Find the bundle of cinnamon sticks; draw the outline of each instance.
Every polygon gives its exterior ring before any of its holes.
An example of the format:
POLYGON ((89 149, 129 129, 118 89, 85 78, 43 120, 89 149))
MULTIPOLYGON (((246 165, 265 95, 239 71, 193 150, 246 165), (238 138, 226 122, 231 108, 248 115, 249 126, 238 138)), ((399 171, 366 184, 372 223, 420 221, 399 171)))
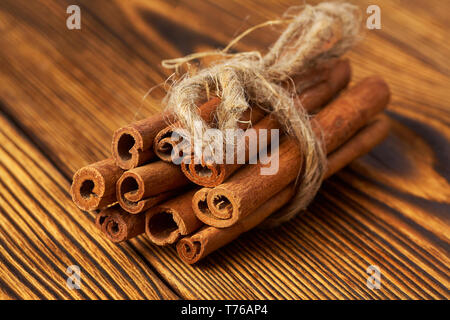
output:
MULTIPOLYGON (((282 133, 277 149, 279 168, 274 175, 261 175, 259 170, 267 164, 258 161, 249 165, 250 159, 255 159, 257 151, 246 143, 237 144, 236 149, 245 155, 245 162, 215 163, 205 158, 185 160, 179 165, 172 163, 172 157, 180 144, 180 139, 174 139, 172 134, 180 125, 173 114, 162 113, 118 129, 112 138, 112 157, 82 168, 75 173, 71 189, 73 201, 81 210, 96 211, 96 225, 111 241, 121 242, 145 233, 151 241, 157 245, 175 244, 180 258, 188 264, 194 263, 261 223, 288 203, 296 192, 296 179, 303 168, 302 159, 296 140, 284 132, 276 118, 258 106, 254 106, 251 111, 244 113, 241 120, 243 130, 249 129, 249 123, 254 130, 277 129, 282 133)), ((299 89, 298 108, 303 108, 310 113, 314 133, 322 140, 328 163, 325 179, 358 157, 366 153, 385 138, 389 129, 389 119, 382 114, 388 103, 390 95, 388 86, 380 77, 369 77, 346 89, 350 79, 350 63, 346 60, 335 60, 313 68, 299 75, 310 87, 299 89)), ((207 101, 199 104, 198 112, 202 118, 213 126, 215 111, 221 100, 213 96, 207 101)), ((294 76, 293 83, 300 82, 294 76)))

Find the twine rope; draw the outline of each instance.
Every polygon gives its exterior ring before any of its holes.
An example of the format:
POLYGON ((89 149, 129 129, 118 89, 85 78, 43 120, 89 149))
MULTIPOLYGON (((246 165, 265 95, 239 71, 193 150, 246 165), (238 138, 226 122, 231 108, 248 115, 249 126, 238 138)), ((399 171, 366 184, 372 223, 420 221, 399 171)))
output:
MULTIPOLYGON (((293 86, 286 86, 282 84, 291 81, 291 75, 300 74, 312 66, 340 56, 353 46, 358 39, 361 25, 360 11, 356 6, 346 3, 325 2, 314 6, 307 5, 289 8, 279 20, 271 20, 250 28, 231 41, 224 49, 209 52, 195 53, 184 57, 162 61, 162 66, 171 69, 176 69, 192 60, 208 56, 216 55, 226 58, 193 74, 186 73, 170 87, 163 101, 167 110, 175 113, 182 126, 193 136, 204 137, 203 145, 209 145, 210 141, 203 135, 209 126, 197 113, 197 102, 205 99, 213 91, 222 99, 215 112, 216 125, 226 142, 226 129, 236 129, 243 112, 250 108, 250 104, 267 107, 277 118, 287 133, 296 137, 303 160, 302 169, 296 179, 297 192, 291 202, 280 212, 266 219, 265 226, 272 227, 289 220, 308 206, 320 187, 326 168, 326 156, 320 138, 315 136, 312 130, 309 116, 304 109, 295 107, 298 93, 293 86), (284 31, 264 56, 258 51, 235 53, 229 53, 230 49, 245 36, 257 29, 280 24, 288 24, 284 31)), ((308 82, 297 84, 297 88, 308 87, 308 82)))

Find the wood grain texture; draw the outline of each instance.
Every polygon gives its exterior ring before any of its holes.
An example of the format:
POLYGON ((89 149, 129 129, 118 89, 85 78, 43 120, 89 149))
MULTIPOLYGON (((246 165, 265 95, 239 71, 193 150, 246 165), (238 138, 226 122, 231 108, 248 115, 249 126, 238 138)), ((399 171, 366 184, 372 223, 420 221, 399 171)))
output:
POLYGON ((107 299, 177 298, 175 294, 157 277, 130 244, 117 246, 103 238, 93 223, 93 217, 82 212, 70 203, 68 191, 69 183, 47 160, 1 116, 0 121, 0 177, 0 244, 2 248, 0 255, 0 268, 2 276, 2 290, 0 298, 9 297, 58 299, 107 299), (71 265, 81 266, 82 290, 69 290, 66 285, 66 268, 71 265))
MULTIPOLYGON (((223 46, 236 34, 250 26, 278 16, 295 1, 102 1, 44 1, 2 0, 0 4, 0 109, 3 114, 0 129, 0 238, 2 250, 0 260, 0 294, 2 298, 176 298, 241 298, 296 299, 449 298, 450 129, 450 72, 448 61, 450 46, 447 40, 449 3, 445 1, 352 1, 365 10, 368 4, 378 3, 382 11, 382 30, 366 31, 365 37, 348 56, 352 62, 354 82, 372 74, 382 74, 392 89, 392 101, 388 113, 393 121, 393 131, 385 142, 326 182, 315 201, 306 213, 275 230, 250 232, 193 267, 185 265, 179 260, 174 249, 154 247, 144 235, 120 246, 109 243, 94 228, 90 217, 74 208, 67 193, 72 174, 77 168, 108 156, 112 132, 118 127, 159 110, 158 102, 165 92, 160 86, 146 99, 141 99, 149 89, 163 82, 170 73, 159 65, 162 59, 223 46), (68 291, 65 287, 65 267, 76 262, 86 273, 83 291, 68 291), (69 4, 79 4, 82 12, 82 30, 71 31, 65 27, 66 9, 69 4), (378 265, 382 273, 382 290, 370 290, 366 285, 368 265, 378 265)), ((278 34, 273 30, 251 33, 235 50, 264 50, 278 34)))

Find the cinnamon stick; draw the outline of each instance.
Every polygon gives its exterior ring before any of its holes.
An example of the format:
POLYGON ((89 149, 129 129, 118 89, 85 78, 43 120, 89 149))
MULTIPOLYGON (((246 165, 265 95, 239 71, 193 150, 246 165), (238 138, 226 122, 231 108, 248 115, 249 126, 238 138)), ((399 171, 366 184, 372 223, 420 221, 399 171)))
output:
MULTIPOLYGON (((175 129, 180 128, 180 124, 178 121, 173 124, 168 126, 160 131, 158 133, 154 139, 153 145, 153 149, 156 155, 162 160, 166 162, 171 162, 172 150, 178 145, 183 142, 180 140, 175 141, 172 137, 173 133, 175 129)), ((213 122, 213 114, 219 104, 221 100, 217 97, 214 97, 199 107, 199 113, 202 118, 203 119, 208 122, 213 122)))
POLYGON ((125 170, 127 170, 141 165, 148 162, 155 157, 152 147, 152 145, 154 138, 158 132, 167 126, 167 123, 175 120, 174 114, 165 113, 161 113, 133 123, 119 129, 114 132, 112 142, 112 154, 117 166, 125 170))
MULTIPOLYGON (((305 108, 308 112, 312 112, 325 104, 330 100, 342 89, 347 86, 350 79, 351 70, 348 60, 338 60, 327 68, 323 68, 317 73, 309 75, 310 78, 316 77, 316 79, 311 79, 307 82, 316 83, 320 79, 319 83, 305 90, 299 97, 299 107, 305 108)), ((248 141, 241 141, 237 146, 235 150, 235 160, 232 164, 228 163, 219 164, 202 158, 200 163, 195 163, 193 155, 189 164, 182 162, 181 167, 183 172, 189 180, 199 185, 207 187, 215 187, 222 183, 244 164, 238 163, 237 158, 237 154, 245 154, 245 164, 256 155, 258 148, 249 149, 248 145, 248 141)), ((259 130, 262 129, 266 130, 281 129, 281 126, 274 116, 269 115, 252 127, 256 133, 256 137, 259 137, 259 130)), ((267 143, 270 144, 270 134, 267 138, 267 143)), ((244 136, 243 140, 247 140, 244 136)))
MULTIPOLYGON (((112 144, 112 153, 117 165, 123 169, 128 170, 139 166, 146 163, 155 158, 155 154, 161 156, 172 142, 166 138, 170 137, 169 130, 173 125, 166 125, 176 120, 175 115, 170 113, 161 113, 134 123, 119 129, 114 132, 112 144), (155 147, 153 146, 155 139, 161 142, 155 147)), ((199 107, 200 112, 206 117, 211 113, 211 109, 214 109, 220 101, 218 98, 214 98, 199 107)))
POLYGON ((107 238, 116 243, 128 240, 135 237, 144 232, 145 228, 145 214, 140 214, 132 215, 126 212, 118 206, 116 205, 103 210, 96 216, 96 225, 107 237, 107 238))
POLYGON ((203 224, 195 215, 192 206, 192 198, 196 191, 197 190, 192 190, 152 208, 146 212, 145 228, 145 232, 152 242, 158 245, 166 245, 171 244, 178 240, 180 236, 189 234, 200 228, 203 224))
POLYGON ((182 238, 177 244, 176 248, 179 256, 185 263, 192 264, 197 262, 209 254, 234 240, 241 234, 253 228, 271 214, 278 210, 290 200, 294 194, 294 189, 293 185, 289 185, 269 200, 264 203, 253 213, 249 215, 231 227, 225 228, 218 228, 210 226, 205 226, 198 231, 194 235, 182 238))
MULTIPOLYGON (((279 145, 279 169, 276 175, 259 175, 262 164, 247 166, 234 175, 227 181, 217 187, 204 190, 198 193, 203 199, 198 200, 198 204, 204 201, 204 194, 207 194, 206 199, 207 207, 194 206, 194 210, 198 218, 206 224, 221 228, 231 226, 249 214, 272 196, 280 191, 297 177, 302 161, 300 152, 294 138, 288 138, 279 145)), ((330 153, 346 141, 358 130, 365 125, 368 121, 385 108, 389 100, 389 89, 384 80, 378 77, 370 77, 363 80, 338 98, 317 114, 313 121, 314 133, 318 136, 322 135, 326 152, 330 153)))
POLYGON ((80 209, 88 211, 100 209, 105 207, 117 201, 116 197, 115 186, 117 181, 124 171, 115 165, 114 159, 106 159, 84 167, 78 170, 74 175, 70 191, 73 201, 80 209))
POLYGON ((179 167, 173 164, 161 161, 157 161, 124 172, 117 182, 116 189, 117 199, 121 207, 129 213, 136 214, 141 212, 157 204, 174 196, 179 192, 179 188, 187 185, 189 181, 181 171, 179 167))
MULTIPOLYGON (((218 228, 210 226, 205 226, 193 235, 181 239, 177 244, 177 251, 180 257, 185 263, 192 264, 197 262, 211 253, 229 243, 245 232, 257 226, 268 217, 289 202, 294 194, 294 185, 290 184, 268 200, 249 215, 234 225, 228 228, 218 228)), ((385 138, 389 131, 389 120, 385 115, 380 115, 339 148, 327 157, 328 167, 324 178, 327 178, 335 173, 358 157, 368 152, 385 138)))

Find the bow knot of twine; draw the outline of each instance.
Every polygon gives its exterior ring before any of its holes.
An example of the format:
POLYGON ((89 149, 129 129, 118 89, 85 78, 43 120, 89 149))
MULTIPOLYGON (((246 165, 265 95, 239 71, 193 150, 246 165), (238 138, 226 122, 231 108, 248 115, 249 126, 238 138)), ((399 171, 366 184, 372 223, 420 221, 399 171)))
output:
MULTIPOLYGON (((213 55, 224 57, 226 59, 198 71, 192 75, 186 74, 170 88, 164 100, 167 109, 175 114, 183 127, 193 136, 204 137, 204 132, 210 128, 197 112, 197 102, 206 99, 210 91, 214 91, 222 100, 215 112, 216 124, 226 142, 225 129, 236 129, 243 112, 250 108, 250 104, 261 106, 269 106, 270 110, 278 119, 287 133, 296 137, 303 159, 303 166, 301 176, 297 177, 297 194, 288 206, 281 212, 269 218, 268 225, 277 225, 290 219, 306 207, 314 197, 320 187, 326 168, 326 156, 322 147, 320 138, 315 137, 306 111, 295 107, 295 99, 299 93, 298 88, 307 87, 309 83, 299 83, 294 86, 284 86, 283 82, 290 81, 293 74, 300 74, 312 66, 340 56, 353 46, 359 35, 361 24, 360 12, 356 6, 346 3, 330 3, 326 2, 313 6, 307 5, 288 9, 280 20, 269 21, 249 29, 236 38, 223 50, 192 54, 185 57, 162 61, 163 67, 176 69, 191 60, 213 55), (255 51, 232 54, 228 52, 233 45, 249 33, 261 27, 288 23, 287 27, 265 55, 255 51)), ((206 146, 210 141, 203 141, 206 146)))

